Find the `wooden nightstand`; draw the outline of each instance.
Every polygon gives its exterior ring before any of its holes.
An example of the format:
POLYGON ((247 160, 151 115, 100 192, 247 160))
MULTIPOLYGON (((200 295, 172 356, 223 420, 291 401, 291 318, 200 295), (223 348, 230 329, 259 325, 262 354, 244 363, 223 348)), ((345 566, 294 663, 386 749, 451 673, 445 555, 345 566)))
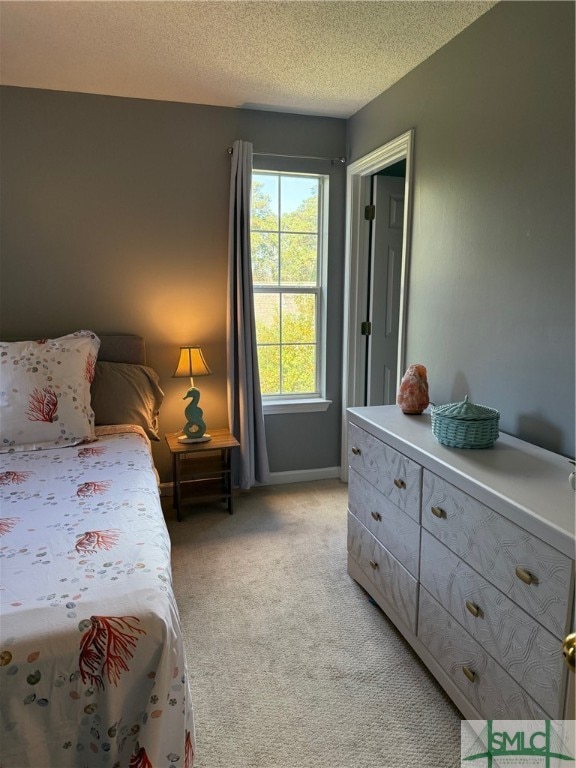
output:
POLYGON ((233 448, 239 447, 239 443, 229 430, 224 429, 210 429, 211 440, 206 442, 192 443, 183 443, 178 441, 179 433, 165 435, 172 458, 174 501, 178 521, 182 520, 181 511, 183 505, 196 503, 200 501, 219 499, 226 503, 229 514, 233 514, 233 505, 231 471, 231 454, 233 448))

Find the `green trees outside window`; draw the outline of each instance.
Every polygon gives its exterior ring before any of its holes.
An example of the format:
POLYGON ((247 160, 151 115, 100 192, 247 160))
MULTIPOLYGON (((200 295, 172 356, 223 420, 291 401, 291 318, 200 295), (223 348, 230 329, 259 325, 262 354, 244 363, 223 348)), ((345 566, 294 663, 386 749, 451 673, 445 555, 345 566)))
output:
POLYGON ((261 389, 264 396, 308 395, 318 397, 320 386, 319 365, 322 239, 322 199, 324 176, 254 172, 252 185, 251 232, 252 270, 261 389))

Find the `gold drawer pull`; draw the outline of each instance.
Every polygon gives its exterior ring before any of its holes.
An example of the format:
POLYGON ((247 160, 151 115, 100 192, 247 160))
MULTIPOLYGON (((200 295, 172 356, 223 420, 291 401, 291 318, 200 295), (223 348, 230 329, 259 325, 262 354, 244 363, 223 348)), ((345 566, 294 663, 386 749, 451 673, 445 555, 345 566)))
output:
POLYGON ((376 570, 379 568, 379 564, 376 562, 372 560, 369 560, 369 563, 372 568, 372 569, 376 570))
POLYGON ((463 665, 462 670, 464 674, 470 682, 474 683, 476 680, 477 676, 475 672, 468 667, 463 665))
POLYGON ((469 601, 466 601, 465 604, 468 611, 475 617, 482 617, 483 615, 482 611, 479 607, 479 606, 469 601))
POLYGON ((438 518, 446 518, 446 512, 441 508, 436 506, 432 506, 431 509, 432 514, 436 516, 438 518))
POLYGON ((353 454, 357 456, 360 455, 361 455, 361 449, 355 446, 353 446, 352 449, 351 448, 353 454))
POLYGON ((538 578, 525 569, 520 567, 516 567, 515 571, 516 575, 520 580, 529 585, 538 583, 538 578))
POLYGON ((372 511, 371 514, 372 518, 376 521, 380 522, 382 519, 382 517, 380 513, 375 511, 372 511))
POLYGON ((566 665, 572 672, 576 672, 576 633, 572 633, 566 637, 563 643, 562 650, 566 665))
POLYGON ((406 488, 406 484, 404 480, 395 478, 393 482, 396 487, 400 489, 404 489, 406 488))

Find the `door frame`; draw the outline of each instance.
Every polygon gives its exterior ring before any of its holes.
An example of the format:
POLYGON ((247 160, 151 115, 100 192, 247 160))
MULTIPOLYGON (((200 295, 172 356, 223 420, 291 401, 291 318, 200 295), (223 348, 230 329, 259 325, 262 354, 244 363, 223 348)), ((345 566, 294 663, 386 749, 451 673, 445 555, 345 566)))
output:
POLYGON ((414 128, 406 132, 349 165, 347 171, 344 307, 342 391, 342 427, 340 479, 346 483, 348 476, 348 453, 347 408, 363 404, 366 357, 366 345, 360 331, 361 323, 367 319, 369 228, 365 226, 364 209, 370 201, 371 177, 385 168, 406 158, 405 196, 401 266, 397 385, 399 385, 405 366, 405 351, 408 299, 408 282, 412 212, 412 183, 414 128))

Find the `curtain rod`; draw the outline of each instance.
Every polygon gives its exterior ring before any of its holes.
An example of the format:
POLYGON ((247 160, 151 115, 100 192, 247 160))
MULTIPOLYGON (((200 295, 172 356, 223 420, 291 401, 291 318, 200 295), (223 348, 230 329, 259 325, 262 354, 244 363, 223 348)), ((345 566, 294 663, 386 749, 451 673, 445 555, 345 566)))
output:
MULTIPOLYGON (((304 155, 297 155, 273 153, 261 152, 253 152, 253 155, 271 157, 305 159, 312 160, 336 162, 344 164, 346 163, 346 157, 337 157, 333 158, 329 157, 312 156, 304 155)), ((231 155, 233 151, 232 147, 227 147, 227 153, 231 155)))

